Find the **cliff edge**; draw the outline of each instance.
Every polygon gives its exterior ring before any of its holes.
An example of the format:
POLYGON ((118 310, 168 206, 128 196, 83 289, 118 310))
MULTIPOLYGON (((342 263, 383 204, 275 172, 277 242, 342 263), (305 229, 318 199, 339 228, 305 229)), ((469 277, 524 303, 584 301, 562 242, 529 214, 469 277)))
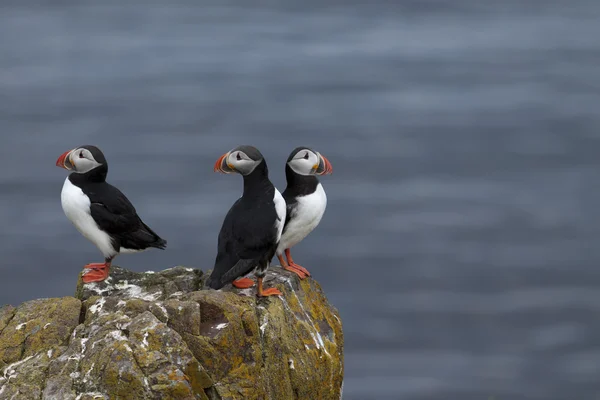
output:
POLYGON ((267 286, 276 286, 284 295, 260 299, 255 298, 255 288, 243 290, 233 289, 229 285, 221 291, 201 290, 205 276, 200 270, 176 267, 157 273, 136 273, 114 266, 107 281, 84 285, 79 281, 75 297, 31 300, 17 307, 7 306, 0 308, 0 400, 37 400, 214 399, 275 400, 300 399, 321 400, 340 399, 343 385, 343 337, 341 321, 337 310, 329 304, 319 284, 313 279, 300 280, 294 275, 275 266, 270 269, 265 280, 267 286))

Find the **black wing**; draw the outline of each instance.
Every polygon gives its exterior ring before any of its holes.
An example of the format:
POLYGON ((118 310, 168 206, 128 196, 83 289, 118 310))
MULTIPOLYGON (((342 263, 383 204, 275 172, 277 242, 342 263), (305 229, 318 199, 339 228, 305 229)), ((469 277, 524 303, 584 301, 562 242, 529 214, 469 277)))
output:
POLYGON ((296 195, 292 193, 287 189, 281 194, 284 199, 286 204, 286 217, 284 227, 282 234, 286 231, 289 221, 293 218, 297 205, 297 199, 296 195))
POLYGON ((103 183, 95 186, 86 188, 86 193, 90 199, 90 211, 93 218, 101 229, 109 234, 118 241, 119 246, 126 248, 140 250, 150 247, 166 248, 166 241, 161 238, 144 223, 138 215, 135 208, 123 193, 113 186, 107 183, 103 183))
POLYGON ((210 287, 217 289, 250 272, 258 266, 259 262, 272 258, 277 243, 275 223, 277 217, 274 207, 265 206, 258 209, 248 207, 242 199, 238 199, 226 216, 219 234, 218 243, 218 252, 212 274, 207 283, 210 287))

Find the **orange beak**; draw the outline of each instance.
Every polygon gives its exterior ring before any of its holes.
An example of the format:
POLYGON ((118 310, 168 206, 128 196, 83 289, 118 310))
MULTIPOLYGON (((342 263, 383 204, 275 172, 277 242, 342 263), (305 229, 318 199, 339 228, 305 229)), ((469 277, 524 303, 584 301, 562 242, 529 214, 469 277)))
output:
POLYGON ((236 172, 233 166, 229 165, 227 162, 227 157, 229 156, 230 152, 228 152, 219 157, 214 166, 214 172, 229 173, 236 172))
POLYGON ((73 165, 71 161, 70 162, 70 157, 68 157, 72 150, 68 150, 59 157, 56 162, 56 166, 69 170, 73 170, 73 165))
POLYGON ((327 158, 319 153, 317 153, 319 157, 319 163, 315 171, 315 174, 320 175, 327 175, 332 173, 333 169, 331 164, 327 158))

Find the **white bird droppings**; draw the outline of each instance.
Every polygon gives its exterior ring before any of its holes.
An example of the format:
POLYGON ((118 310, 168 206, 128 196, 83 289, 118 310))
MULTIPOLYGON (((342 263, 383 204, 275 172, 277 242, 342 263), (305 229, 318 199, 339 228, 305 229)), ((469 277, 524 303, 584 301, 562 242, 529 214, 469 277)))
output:
POLYGON ((167 320, 168 321, 169 319, 169 315, 167 310, 163 304, 159 302, 155 302, 156 306, 159 307, 167 320))
POLYGON ((140 286, 129 284, 127 280, 122 281, 114 285, 116 289, 126 291, 127 295, 131 298, 137 298, 148 301, 156 301, 160 297, 161 293, 150 293, 144 292, 140 286))
POLYGON ((94 314, 102 310, 103 306, 104 305, 106 301, 104 297, 100 298, 95 304, 90 307, 90 312, 94 314))
POLYGON ((114 339, 118 341, 127 341, 127 339, 120 330, 114 330, 116 331, 111 331, 108 335, 114 339))
POLYGON ((85 393, 82 393, 77 396, 75 400, 81 400, 83 396, 90 396, 94 399, 109 399, 109 397, 108 396, 98 392, 89 392, 85 393))
POLYGON ((268 322, 268 318, 265 314, 264 320, 260 327, 261 333, 264 335, 266 327, 267 327, 268 322))
POLYGON ((26 362, 34 357, 35 356, 30 356, 22 360, 9 365, 4 369, 3 376, 4 380, 9 380, 17 376, 16 369, 18 366, 26 362))
POLYGON ((80 351, 83 353, 85 353, 86 348, 86 344, 89 339, 87 338, 82 338, 81 341, 82 350, 80 351))

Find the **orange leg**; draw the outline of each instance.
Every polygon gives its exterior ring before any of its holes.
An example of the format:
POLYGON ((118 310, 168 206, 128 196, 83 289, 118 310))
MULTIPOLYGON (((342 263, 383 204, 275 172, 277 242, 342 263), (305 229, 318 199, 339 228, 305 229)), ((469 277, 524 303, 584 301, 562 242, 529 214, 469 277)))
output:
POLYGON ((82 268, 87 269, 103 269, 106 267, 106 263, 91 263, 86 265, 82 268))
POLYGON ((311 276, 311 275, 308 270, 294 262, 291 255, 290 249, 286 249, 285 252, 288 262, 289 266, 298 270, 302 272, 307 276, 311 276))
POLYGON ((265 297, 275 295, 282 295, 282 294, 279 290, 275 288, 271 288, 264 290, 263 289, 263 279, 262 277, 258 277, 257 282, 258 280, 258 285, 257 296, 260 297, 265 297))
POLYGON ((100 282, 105 280, 109 277, 111 262, 106 262, 104 263, 94 263, 88 264, 84 267, 85 270, 81 280, 85 283, 100 282))
POLYGON ((286 270, 294 273, 297 274, 300 279, 304 279, 308 276, 304 272, 299 269, 295 268, 294 266, 288 265, 288 264, 285 260, 282 255, 277 255, 278 258, 282 267, 286 270))
POLYGON ((232 285, 235 287, 240 289, 244 289, 252 287, 254 285, 254 281, 248 278, 242 278, 232 282, 232 285))

